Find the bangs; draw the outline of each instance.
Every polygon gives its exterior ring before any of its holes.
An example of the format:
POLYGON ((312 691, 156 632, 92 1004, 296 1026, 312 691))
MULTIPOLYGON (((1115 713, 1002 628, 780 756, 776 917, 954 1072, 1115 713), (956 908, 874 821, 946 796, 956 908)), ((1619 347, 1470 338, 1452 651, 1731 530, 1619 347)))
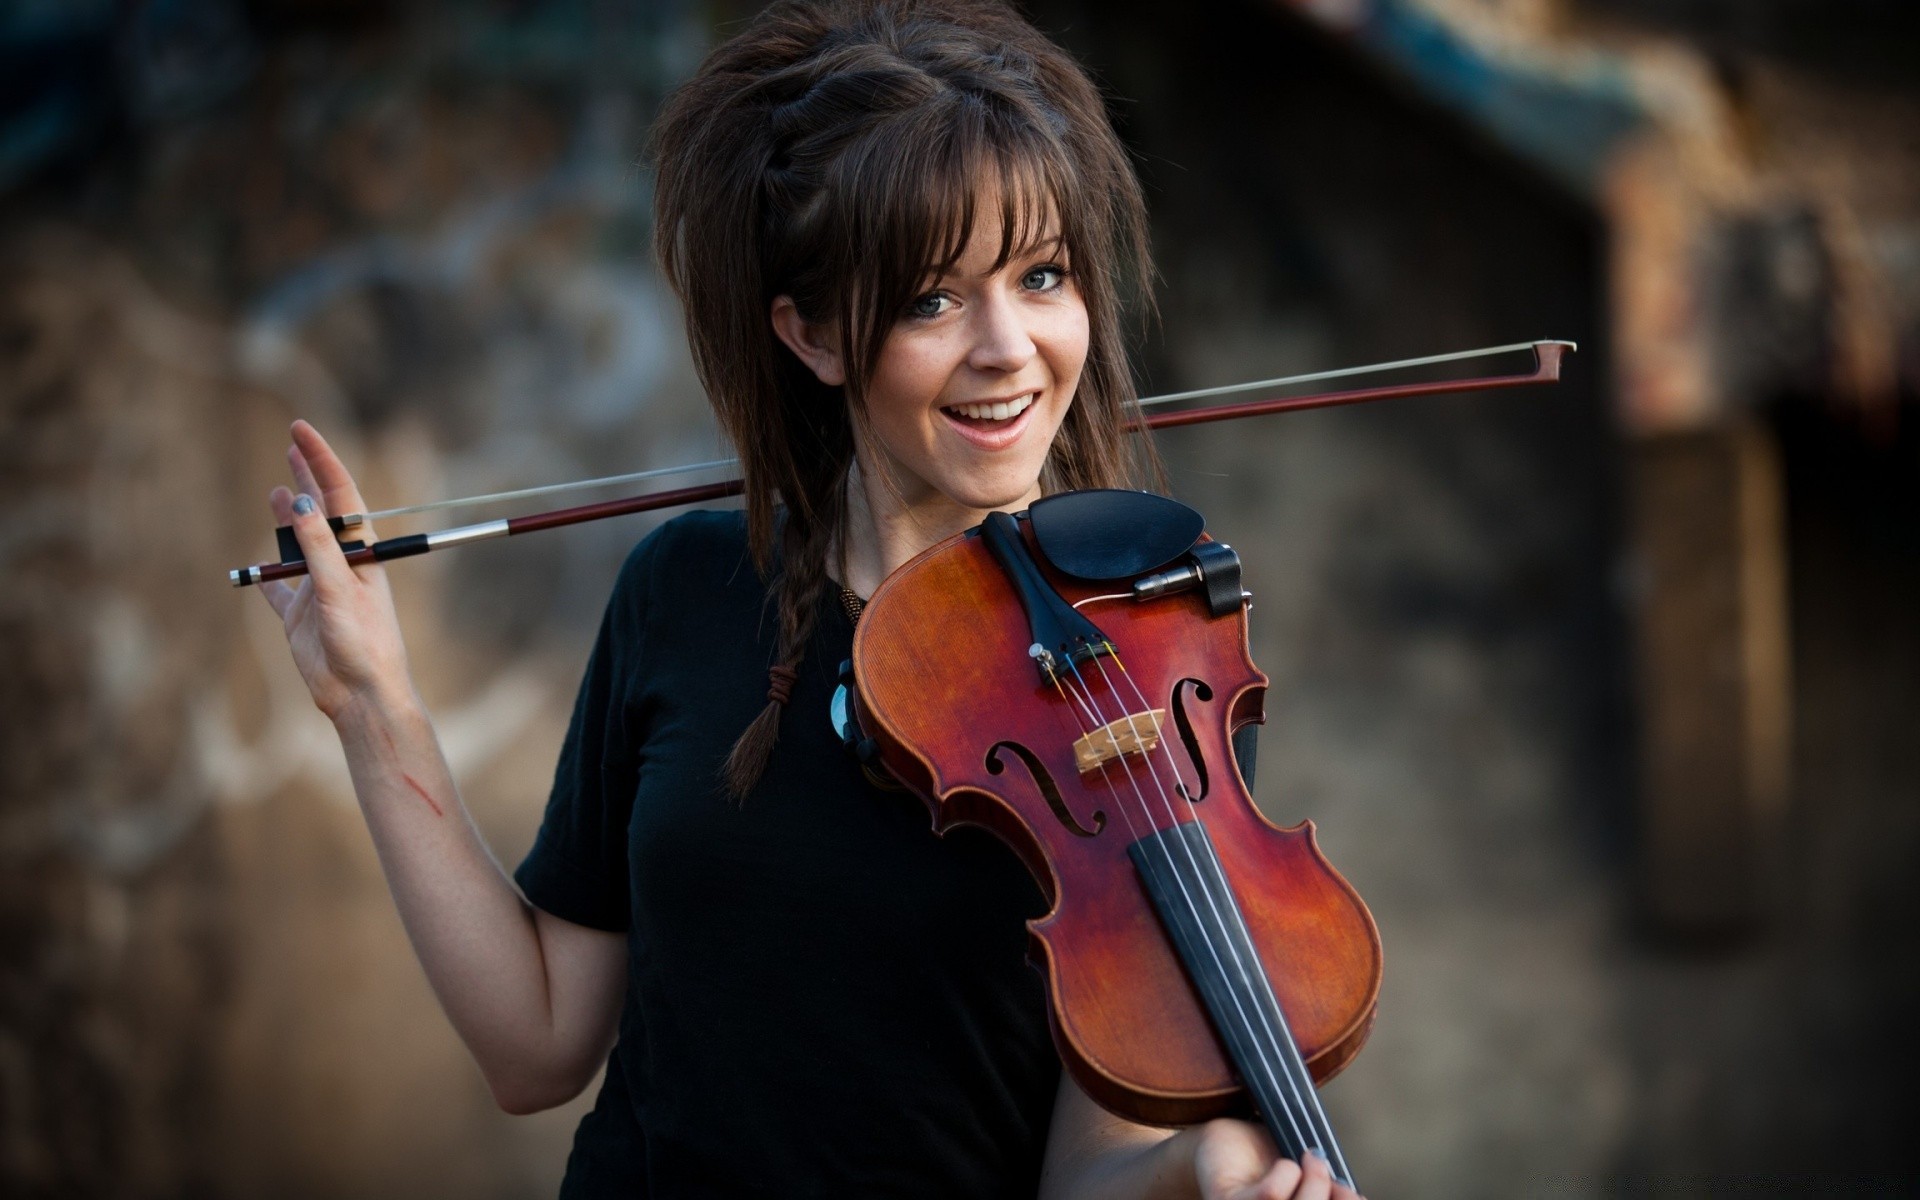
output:
POLYGON ((1087 200, 1068 147, 1049 129, 1021 115, 991 111, 985 106, 956 96, 956 103, 934 127, 898 131, 901 136, 875 140, 890 151, 883 162, 862 156, 863 180, 848 180, 843 243, 858 255, 847 262, 839 308, 848 335, 846 361, 859 367, 848 379, 854 396, 861 395, 889 331, 910 302, 957 265, 975 236, 997 210, 999 239, 991 269, 998 271, 1017 258, 1040 252, 1075 256, 1094 249, 1076 244, 1089 226, 1087 200))
POLYGON ((924 264, 911 289, 917 291, 933 278, 951 271, 964 253, 980 223, 982 205, 997 205, 1001 239, 991 269, 997 272, 1015 257, 1068 244, 1067 219, 1070 201, 1060 164, 1044 154, 1044 147, 995 147, 985 161, 966 161, 970 155, 952 154, 941 179, 929 175, 923 182, 923 192, 900 221, 902 240, 918 241, 920 253, 905 261, 924 264))

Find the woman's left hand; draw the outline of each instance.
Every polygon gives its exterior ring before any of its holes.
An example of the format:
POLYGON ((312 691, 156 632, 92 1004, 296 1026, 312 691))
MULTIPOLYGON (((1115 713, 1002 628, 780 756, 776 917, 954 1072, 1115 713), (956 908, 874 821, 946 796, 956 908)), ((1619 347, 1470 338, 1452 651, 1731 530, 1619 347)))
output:
POLYGON ((1205 1200, 1361 1200, 1357 1192, 1335 1181, 1326 1160, 1309 1152, 1302 1163, 1280 1157, 1267 1133, 1258 1126, 1239 1120, 1219 1119, 1198 1128, 1193 1160, 1199 1194, 1205 1200))
POLYGON ((1264 1128, 1242 1120, 1220 1119, 1174 1131, 1131 1123, 1100 1108, 1074 1081, 1070 1072, 1063 1072, 1049 1137, 1039 1200, 1334 1200, 1363 1200, 1355 1190, 1335 1182, 1326 1161, 1309 1153, 1302 1164, 1281 1157, 1264 1128))

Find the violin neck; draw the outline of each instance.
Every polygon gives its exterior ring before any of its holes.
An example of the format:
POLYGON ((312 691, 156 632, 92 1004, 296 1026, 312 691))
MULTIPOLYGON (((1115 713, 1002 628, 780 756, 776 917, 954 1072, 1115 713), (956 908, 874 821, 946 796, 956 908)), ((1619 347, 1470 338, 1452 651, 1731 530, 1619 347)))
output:
POLYGON ((1352 1187, 1352 1177, 1245 922, 1204 824, 1191 820, 1147 835, 1127 849, 1149 896, 1235 1070, 1253 1098, 1259 1116, 1283 1154, 1298 1161, 1309 1150, 1328 1160, 1336 1179, 1352 1187))

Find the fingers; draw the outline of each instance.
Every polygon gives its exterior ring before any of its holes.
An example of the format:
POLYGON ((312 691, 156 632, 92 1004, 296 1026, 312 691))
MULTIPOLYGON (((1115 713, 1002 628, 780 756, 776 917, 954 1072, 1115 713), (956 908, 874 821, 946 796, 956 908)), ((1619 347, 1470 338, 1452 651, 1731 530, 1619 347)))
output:
POLYGON ((1274 1143, 1259 1126, 1240 1120, 1220 1119, 1199 1127, 1194 1147, 1195 1182, 1207 1200, 1362 1200, 1354 1190, 1336 1182, 1329 1160, 1317 1151, 1308 1151, 1297 1161, 1278 1156, 1274 1143))
POLYGON ((364 512, 365 505, 350 474, 326 441, 313 426, 303 420, 296 420, 292 426, 293 445, 289 457, 300 489, 320 501, 327 516, 364 512))
POLYGON ((257 589, 276 614, 283 622, 287 619, 288 613, 297 596, 297 589, 282 580, 267 580, 258 585, 257 589))
MULTIPOLYGON (((258 584, 257 589, 276 614, 284 623, 297 592, 295 586, 279 580, 268 580, 258 584)), ((285 526, 292 524, 294 493, 285 487, 275 487, 269 493, 269 503, 276 525, 285 526)))
POLYGON ((318 484, 308 461, 296 442, 289 445, 287 452, 288 463, 294 479, 294 489, 297 493, 312 496, 319 500, 324 501, 318 484))
POLYGON ((1196 1150, 1196 1181, 1205 1200, 1286 1200, 1293 1195, 1301 1176, 1301 1165, 1280 1156, 1265 1130, 1252 1123, 1231 1119, 1219 1119, 1201 1127, 1202 1135, 1196 1150))
POLYGON ((1255 1183, 1242 1190, 1232 1193, 1232 1200, 1351 1200, 1360 1200, 1357 1193, 1335 1182, 1327 1160, 1312 1152, 1307 1152, 1299 1162, 1283 1158, 1275 1162, 1270 1170, 1255 1183))
POLYGON ((1326 1159, 1310 1150, 1303 1155, 1299 1164, 1300 1172, 1299 1182, 1290 1194, 1292 1200, 1330 1200, 1333 1182, 1331 1169, 1326 1159))
POLYGON ((323 596, 331 591, 335 595, 357 581, 319 506, 309 494, 303 493, 292 501, 290 508, 290 522, 308 565, 308 572, 317 593, 323 596))
POLYGON ((1292 1200, 1302 1179, 1302 1167, 1291 1159, 1278 1159, 1267 1173, 1244 1190, 1234 1193, 1233 1200, 1292 1200))

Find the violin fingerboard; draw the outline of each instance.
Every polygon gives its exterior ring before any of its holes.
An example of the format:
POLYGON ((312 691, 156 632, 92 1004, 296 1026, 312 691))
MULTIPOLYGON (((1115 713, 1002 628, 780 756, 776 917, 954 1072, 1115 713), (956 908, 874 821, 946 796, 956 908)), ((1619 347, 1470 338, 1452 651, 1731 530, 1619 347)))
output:
POLYGON ((1159 830, 1131 844, 1127 851, 1229 1058, 1253 1099, 1265 1126, 1285 1155, 1298 1161, 1309 1150, 1328 1161, 1336 1179, 1350 1187, 1353 1181, 1325 1112, 1205 826, 1196 820, 1159 830))

